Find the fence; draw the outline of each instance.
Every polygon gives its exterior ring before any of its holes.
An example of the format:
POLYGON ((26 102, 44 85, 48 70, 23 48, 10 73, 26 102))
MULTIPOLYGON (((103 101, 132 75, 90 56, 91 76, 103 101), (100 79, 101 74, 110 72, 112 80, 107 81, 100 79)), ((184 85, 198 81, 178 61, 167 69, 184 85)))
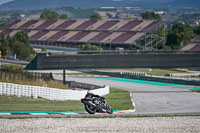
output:
POLYGON ((30 81, 36 81, 42 79, 46 81, 48 81, 52 79, 53 79, 52 73, 46 73, 30 72, 12 72, 8 71, 0 70, 0 79, 6 81, 16 81, 14 80, 21 81, 25 81, 23 80, 30 81))
MULTIPOLYGON (((42 98, 50 100, 62 100, 60 101, 69 100, 79 100, 82 98, 84 98, 87 92, 87 90, 80 91, 74 90, 64 90, 53 88, 43 87, 37 86, 33 86, 21 85, 9 83, 4 83, 0 82, 0 95, 15 95, 19 97, 23 96, 37 98, 42 98)), ((107 86, 93 90, 93 93, 102 96, 108 94, 109 94, 109 87, 107 86)))

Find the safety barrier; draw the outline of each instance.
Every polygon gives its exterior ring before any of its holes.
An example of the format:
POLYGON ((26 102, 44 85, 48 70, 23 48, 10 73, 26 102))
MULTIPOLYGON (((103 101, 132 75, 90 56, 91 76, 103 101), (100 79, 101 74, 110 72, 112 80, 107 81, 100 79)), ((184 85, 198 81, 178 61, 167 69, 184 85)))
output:
POLYGON ((93 71, 90 73, 102 75, 107 75, 113 77, 127 78, 134 79, 144 80, 151 81, 163 82, 170 83, 180 84, 189 85, 198 85, 198 86, 200 85, 200 81, 199 79, 187 78, 182 78, 166 77, 151 76, 147 76, 146 73, 138 72, 140 73, 130 72, 117 72, 101 71, 93 71))
MULTIPOLYGON (((15 95, 19 97, 23 96, 35 98, 42 98, 50 100, 62 100, 60 101, 69 100, 79 100, 82 98, 84 98, 87 92, 87 90, 80 90, 82 91, 76 90, 65 90, 53 88, 43 87, 37 86, 21 85, 9 83, 6 83, 0 82, 0 95, 15 95)), ((108 94, 109 94, 109 86, 104 86, 104 87, 93 90, 93 93, 102 96, 108 94)))
POLYGON ((102 75, 106 74, 106 75, 115 77, 123 75, 124 76, 128 78, 142 76, 146 76, 146 73, 144 72, 115 72, 107 71, 103 71, 97 70, 99 71, 93 71, 90 73, 97 74, 104 74, 102 75))

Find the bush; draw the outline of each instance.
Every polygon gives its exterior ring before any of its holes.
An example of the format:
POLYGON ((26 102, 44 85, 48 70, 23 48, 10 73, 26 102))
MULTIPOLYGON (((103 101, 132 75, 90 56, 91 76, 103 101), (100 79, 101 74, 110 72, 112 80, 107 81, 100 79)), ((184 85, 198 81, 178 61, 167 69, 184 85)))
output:
POLYGON ((88 51, 86 50, 90 51, 91 49, 91 51, 98 50, 102 50, 102 48, 98 47, 99 46, 88 44, 84 44, 86 45, 81 45, 80 49, 83 50, 84 50, 88 51))
POLYGON ((5 71, 14 72, 22 72, 24 70, 23 66, 19 65, 8 65, 6 64, 1 66, 1 70, 5 71))

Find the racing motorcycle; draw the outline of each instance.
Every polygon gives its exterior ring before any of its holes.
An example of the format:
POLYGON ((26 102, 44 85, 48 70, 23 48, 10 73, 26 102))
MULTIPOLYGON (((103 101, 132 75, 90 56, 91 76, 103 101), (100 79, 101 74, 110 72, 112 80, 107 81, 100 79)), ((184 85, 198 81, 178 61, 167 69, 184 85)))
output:
POLYGON ((85 98, 81 99, 81 101, 84 105, 85 106, 85 110, 90 114, 95 114, 96 112, 99 113, 105 113, 112 114, 113 112, 112 108, 107 105, 107 101, 103 98, 102 97, 98 97, 96 98, 85 98))

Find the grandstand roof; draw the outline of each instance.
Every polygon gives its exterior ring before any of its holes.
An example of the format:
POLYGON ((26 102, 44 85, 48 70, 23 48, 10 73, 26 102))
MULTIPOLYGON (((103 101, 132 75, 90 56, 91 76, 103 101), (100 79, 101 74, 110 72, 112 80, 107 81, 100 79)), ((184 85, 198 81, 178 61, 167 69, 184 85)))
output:
POLYGON ((159 26, 163 22, 154 20, 131 20, 133 21, 125 20, 90 20, 87 19, 83 20, 29 20, 31 21, 23 20, 19 20, 15 21, 0 31, 0 35, 4 34, 7 35, 13 36, 19 31, 25 31, 28 35, 31 41, 35 41, 33 42, 40 41, 56 42, 77 43, 98 43, 121 44, 133 44, 137 40, 143 36, 146 32, 150 32, 159 26))

